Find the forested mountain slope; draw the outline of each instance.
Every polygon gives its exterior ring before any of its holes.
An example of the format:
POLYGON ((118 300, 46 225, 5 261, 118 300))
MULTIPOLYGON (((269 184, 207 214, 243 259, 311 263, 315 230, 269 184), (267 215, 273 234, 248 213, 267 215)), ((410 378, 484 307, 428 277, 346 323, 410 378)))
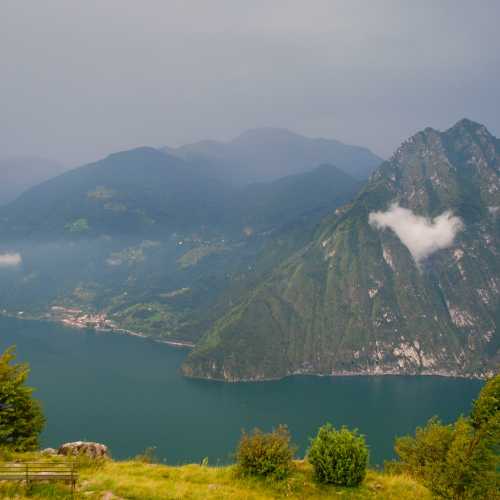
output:
POLYGON ((440 374, 464 376, 481 376, 495 370, 499 363, 500 291, 500 142, 482 125, 463 119, 444 133, 428 128, 407 140, 372 176, 367 186, 355 200, 325 219, 310 242, 247 292, 200 341, 183 366, 183 372, 188 376, 219 379, 229 381, 270 379, 297 373, 326 374, 440 374))

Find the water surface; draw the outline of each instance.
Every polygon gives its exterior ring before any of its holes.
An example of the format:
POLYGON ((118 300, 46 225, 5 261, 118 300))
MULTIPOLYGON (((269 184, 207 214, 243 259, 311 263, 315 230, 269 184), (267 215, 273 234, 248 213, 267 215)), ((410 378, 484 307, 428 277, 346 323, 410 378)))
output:
POLYGON ((358 427, 366 437, 371 449, 371 463, 379 463, 391 457, 394 437, 412 432, 434 414, 447 422, 468 411, 481 386, 480 381, 434 377, 293 377, 277 382, 234 384, 185 379, 179 375, 179 367, 187 351, 138 338, 76 330, 45 322, 18 320, 0 317, 0 350, 16 343, 19 359, 31 363, 30 384, 37 388, 36 396, 42 400, 48 423, 42 438, 43 446, 56 447, 64 441, 89 440, 107 443, 116 459, 134 456, 149 446, 156 446, 158 456, 170 463, 198 462, 208 456, 210 463, 228 462, 242 428, 249 429, 257 426, 267 431, 281 422, 288 425, 301 455, 320 424, 330 421, 336 426, 358 427))

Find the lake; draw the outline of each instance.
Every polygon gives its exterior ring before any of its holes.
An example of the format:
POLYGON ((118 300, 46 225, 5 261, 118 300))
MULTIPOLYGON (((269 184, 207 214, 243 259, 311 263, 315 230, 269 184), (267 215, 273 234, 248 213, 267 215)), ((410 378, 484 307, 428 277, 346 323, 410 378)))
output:
POLYGON ((447 422, 468 411, 482 385, 481 381, 435 377, 320 377, 298 376, 274 382, 229 384, 182 378, 178 369, 187 351, 143 339, 114 334, 75 330, 46 322, 26 321, 0 317, 0 350, 16 343, 19 360, 26 361, 31 365, 30 384, 38 389, 34 395, 42 401, 48 424, 42 438, 43 447, 56 447, 65 441, 90 440, 107 444, 115 458, 121 459, 134 456, 150 446, 157 446, 156 455, 170 464, 199 462, 206 456, 211 464, 229 462, 242 429, 261 428, 267 431, 281 423, 287 423, 301 456, 319 426, 328 421, 337 426, 345 425, 358 428, 366 437, 371 450, 371 464, 379 464, 391 457, 394 437, 412 432, 434 414, 447 422))

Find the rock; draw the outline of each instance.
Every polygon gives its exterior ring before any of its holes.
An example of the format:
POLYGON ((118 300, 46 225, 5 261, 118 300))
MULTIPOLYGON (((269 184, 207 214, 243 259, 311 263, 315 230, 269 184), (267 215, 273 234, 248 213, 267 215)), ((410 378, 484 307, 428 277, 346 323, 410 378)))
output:
POLYGON ((109 458, 110 456, 109 451, 107 446, 103 444, 93 442, 89 442, 77 441, 78 442, 65 443, 60 446, 57 452, 59 455, 74 456, 85 456, 89 457, 93 459, 102 458, 109 458))
POLYGON ((57 455, 58 453, 58 451, 56 449, 52 448, 47 448, 45 449, 44 449, 40 452, 44 455, 57 455))

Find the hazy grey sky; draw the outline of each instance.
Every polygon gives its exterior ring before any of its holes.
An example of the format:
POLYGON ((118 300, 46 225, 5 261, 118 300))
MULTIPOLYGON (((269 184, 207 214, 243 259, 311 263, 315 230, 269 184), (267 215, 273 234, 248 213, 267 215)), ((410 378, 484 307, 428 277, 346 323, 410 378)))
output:
POLYGON ((90 161, 114 151, 141 145, 176 145, 205 138, 228 139, 245 129, 262 126, 285 127, 307 135, 329 137, 369 147, 386 157, 404 138, 427 125, 444 129, 463 116, 482 122, 498 137, 500 130, 500 0, 445 1, 307 0, 0 0, 0 157, 20 154, 39 155, 74 164, 90 161))

